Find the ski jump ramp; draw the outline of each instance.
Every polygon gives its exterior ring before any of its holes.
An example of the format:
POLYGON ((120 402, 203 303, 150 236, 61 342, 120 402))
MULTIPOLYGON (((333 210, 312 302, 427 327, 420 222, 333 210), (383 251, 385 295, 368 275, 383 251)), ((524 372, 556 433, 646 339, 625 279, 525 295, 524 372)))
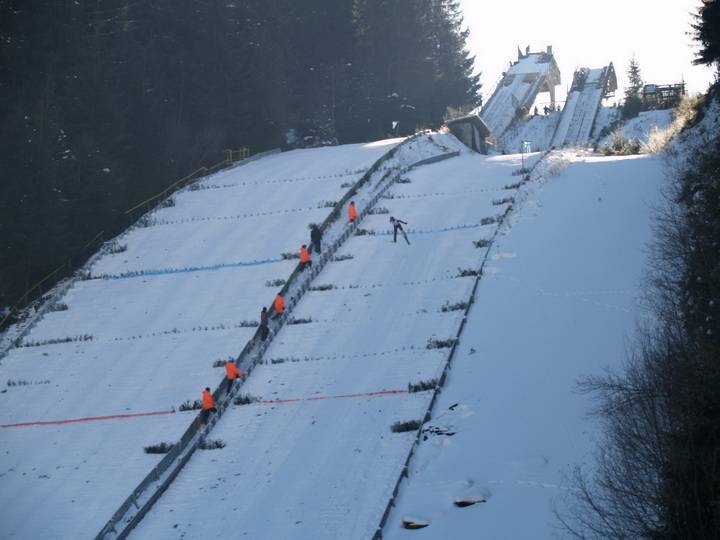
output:
POLYGON ((613 93, 617 88, 617 82, 614 67, 612 62, 608 65, 598 69, 581 68, 576 71, 573 78, 573 83, 565 104, 560 122, 553 137, 551 145, 555 147, 572 146, 581 146, 587 143, 590 137, 597 113, 604 98, 613 93))
POLYGON ((509 69, 503 75, 492 96, 479 114, 490 130, 493 136, 497 139, 513 124, 516 119, 523 118, 530 110, 539 92, 549 92, 553 107, 555 100, 555 86, 561 83, 560 71, 554 58, 551 45, 545 52, 530 53, 529 47, 523 55, 518 49, 518 60, 510 65, 509 69))

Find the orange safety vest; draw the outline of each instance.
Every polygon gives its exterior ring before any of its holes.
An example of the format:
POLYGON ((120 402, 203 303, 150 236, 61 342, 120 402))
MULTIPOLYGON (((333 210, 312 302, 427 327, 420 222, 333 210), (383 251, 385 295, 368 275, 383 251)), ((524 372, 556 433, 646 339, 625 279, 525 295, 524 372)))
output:
POLYGON ((357 213, 356 208, 354 203, 350 203, 349 207, 348 208, 348 217, 350 221, 354 221, 357 217, 357 213))
POLYGON ((206 390, 203 390, 202 397, 202 410, 209 410, 215 407, 215 403, 212 394, 206 390))
POLYGON ((275 311, 278 315, 284 311, 284 301, 283 297, 279 294, 278 294, 275 299, 274 306, 275 311))
POLYGON ((300 250, 300 259, 301 263, 306 263, 310 261, 310 255, 307 248, 303 246, 300 250))
POLYGON ((229 380, 233 380, 238 377, 244 374, 244 372, 241 372, 233 362, 230 361, 225 364, 226 373, 229 380))

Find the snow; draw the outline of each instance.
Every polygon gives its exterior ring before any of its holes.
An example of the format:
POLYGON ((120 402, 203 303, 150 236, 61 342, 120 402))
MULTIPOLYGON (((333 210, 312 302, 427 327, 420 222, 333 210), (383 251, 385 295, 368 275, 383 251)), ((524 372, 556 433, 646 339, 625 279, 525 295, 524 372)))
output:
MULTIPOLYGON (((379 204, 390 213, 369 215, 359 226, 376 234, 351 237, 338 254, 352 254, 352 259, 330 263, 314 281, 319 285, 334 285, 334 290, 308 292, 293 311, 294 318, 311 319, 310 323, 284 326, 267 352, 264 364, 252 372, 241 391, 266 401, 292 400, 288 403, 259 403, 234 407, 224 414, 210 436, 226 441, 223 458, 207 451, 195 456, 131 536, 138 538, 198 537, 200 522, 203 536, 240 535, 255 538, 368 538, 374 533, 414 439, 414 433, 392 433, 392 423, 422 419, 433 395, 429 391, 407 394, 408 384, 437 379, 444 370, 448 349, 427 349, 428 340, 453 338, 462 319, 462 311, 442 312, 443 305, 467 300, 475 279, 457 276, 460 268, 478 268, 487 248, 475 248, 471 241, 490 237, 497 224, 481 225, 480 220, 503 212, 507 204, 493 205, 492 201, 514 193, 504 187, 518 179, 511 174, 520 166, 519 157, 486 158, 466 151, 457 158, 413 170, 407 176, 411 183, 396 184, 379 204), (389 214, 408 221, 409 247, 401 240, 393 245, 389 233, 389 214), (371 395, 386 390, 400 393, 371 395)), ((446 135, 443 144, 451 145, 454 139, 446 135)))
POLYGON ((551 144, 553 136, 562 115, 560 112, 553 112, 547 115, 535 115, 530 117, 525 121, 517 124, 513 126, 506 132, 498 143, 504 150, 510 153, 520 152, 523 141, 530 141, 532 151, 547 150, 551 144))
POLYGON ((429 425, 452 430, 454 436, 430 435, 421 444, 412 461, 408 480, 403 485, 382 538, 505 538, 538 540, 564 537, 552 512, 553 504, 560 504, 571 488, 565 478, 573 466, 590 460, 597 428, 586 415, 591 399, 575 391, 575 382, 584 375, 600 373, 603 366, 620 364, 625 356, 627 339, 641 314, 638 297, 646 260, 644 247, 650 238, 651 208, 658 202, 662 175, 661 158, 577 158, 565 155, 571 161, 564 173, 543 183, 528 183, 524 205, 492 247, 489 268, 482 279, 448 379, 429 425), (409 514, 430 522, 428 528, 410 532, 400 527, 401 517, 409 514), (452 504, 455 498, 487 498, 487 502, 460 509, 452 504))
MULTIPOLYGON (((122 277, 130 272, 161 271, 158 275, 76 281, 61 299, 70 309, 46 314, 23 340, 27 344, 86 335, 92 340, 14 348, 0 363, 0 380, 30 383, 4 387, 0 393, 0 424, 73 419, 127 413, 163 412, 199 398, 202 387, 216 385, 224 375, 212 363, 238 354, 255 329, 242 326, 243 321, 257 321, 260 307, 269 304, 276 290, 265 285, 268 279, 287 278, 296 262, 283 261, 254 266, 233 265, 238 262, 277 258, 285 251, 295 252, 309 237, 307 224, 324 218, 330 210, 317 204, 338 198, 348 190, 340 185, 356 181, 373 162, 400 141, 392 140, 371 144, 294 151, 268 157, 203 179, 196 190, 187 189, 173 196, 176 206, 161 208, 149 218, 175 223, 133 228, 116 240, 128 250, 95 258, 89 269, 91 276, 122 277)), ((196 413, 177 413, 147 417, 0 429, 0 520, 3 538, 93 538, 130 493, 163 456, 144 454, 143 446, 178 440, 196 413), (31 519, 41 507, 43 519, 31 519)))
MULTIPOLYGON (((642 112, 635 118, 629 120, 619 127, 619 131, 623 138, 628 139, 636 139, 643 145, 647 143, 651 134, 654 129, 665 129, 669 127, 673 119, 673 113, 671 108, 664 110, 655 110, 642 112)), ((609 134, 598 142, 600 146, 609 144, 612 134, 609 134)))
POLYGON ((567 97, 566 101, 561 114, 561 118, 552 141, 552 145, 562 145, 562 142, 565 141, 566 137, 574 116, 576 107, 578 105, 580 94, 579 92, 570 92, 567 97))
MULTIPOLYGON (((623 359, 625 337, 633 330, 651 206, 660 192, 661 162, 653 157, 600 158, 555 151, 538 166, 531 182, 517 190, 521 155, 486 157, 468 151, 450 134, 432 134, 402 146, 389 165, 407 167, 422 159, 457 150, 458 157, 412 169, 380 199, 358 226, 369 233, 348 238, 331 261, 311 284, 333 288, 306 292, 291 314, 309 323, 284 325, 240 391, 258 400, 228 408, 209 436, 227 443, 221 450, 198 450, 130 537, 137 538, 369 538, 375 533, 415 440, 415 432, 393 433, 393 423, 424 419, 433 391, 408 392, 408 384, 437 380, 446 366, 449 348, 427 348, 431 341, 453 339, 463 321, 463 310, 443 311, 443 306, 469 301, 476 278, 458 276, 488 260, 444 389, 429 425, 452 430, 456 435, 431 434, 418 446, 383 537, 414 535, 424 538, 551 538, 556 531, 550 504, 567 491, 562 474, 589 455, 596 427, 583 416, 589 399, 573 392, 576 378, 623 359), (404 220, 411 244, 393 243, 389 215, 404 220), (409 533, 399 525, 407 515, 430 526, 409 533), (513 197, 519 207, 499 229, 495 220, 505 213, 513 197), (487 498, 486 502, 459 509, 453 500, 487 498), (494 238, 494 246, 476 248, 473 242, 494 238)), ((70 309, 47 314, 0 363, 0 380, 28 381, 0 392, 0 425, 157 411, 157 416, 81 422, 61 425, 0 428, 0 521, 4 538, 93 538, 161 456, 144 454, 142 446, 178 440, 196 414, 169 412, 223 378, 213 363, 238 354, 254 331, 260 306, 269 304, 277 289, 264 283, 287 278, 296 264, 281 257, 309 239, 307 224, 322 221, 351 184, 399 139, 368 144, 294 151, 275 155, 212 176, 173 196, 174 205, 160 209, 116 240, 127 250, 95 258, 89 268, 91 279, 75 281, 61 299, 70 309), (52 344, 46 342, 82 336, 93 339, 52 344)), ((386 167, 356 195, 361 212, 378 188, 386 167)), ((337 239, 346 225, 339 219, 323 241, 337 239)), ((539 152, 524 156, 526 167, 537 163, 539 152)))
POLYGON ((561 120, 552 142, 554 147, 573 146, 586 146, 589 140, 597 112, 600 106, 604 92, 604 88, 595 88, 587 83, 582 91, 574 91, 569 94, 563 111, 561 120))
POLYGON ((546 57, 544 53, 532 53, 522 58, 508 69, 507 73, 512 74, 516 74, 539 73, 543 74, 547 73, 551 64, 549 62, 542 60, 546 57))
POLYGON ((593 69, 589 69, 585 82, 586 85, 591 84, 595 84, 600 83, 604 68, 595 68, 593 69))
POLYGON ((601 106, 598 111, 596 118, 595 123, 591 137, 592 140, 597 140, 600 136, 601 132, 605 129, 609 130, 613 123, 619 121, 621 117, 621 108, 606 106, 601 106))

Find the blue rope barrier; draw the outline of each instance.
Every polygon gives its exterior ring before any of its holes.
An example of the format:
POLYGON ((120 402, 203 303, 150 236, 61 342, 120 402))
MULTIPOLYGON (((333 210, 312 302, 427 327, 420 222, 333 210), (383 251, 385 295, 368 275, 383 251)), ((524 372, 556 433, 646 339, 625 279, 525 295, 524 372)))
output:
MULTIPOLYGON (((409 229, 405 231, 407 235, 424 234, 430 234, 448 232, 470 229, 478 228, 484 226, 478 222, 477 224, 471 224, 461 225, 437 229, 409 229)), ((387 235, 385 236, 393 235, 393 230, 386 230, 384 231, 378 231, 373 234, 376 235, 387 235)))
POLYGON ((279 258, 258 260, 219 264, 208 266, 193 267, 180 269, 162 270, 153 270, 143 271, 136 273, 131 273, 126 275, 106 276, 99 276, 99 279, 108 280, 114 280, 140 278, 148 276, 170 275, 175 274, 214 271, 227 268, 234 268, 241 267, 256 266, 281 262, 286 259, 279 258))

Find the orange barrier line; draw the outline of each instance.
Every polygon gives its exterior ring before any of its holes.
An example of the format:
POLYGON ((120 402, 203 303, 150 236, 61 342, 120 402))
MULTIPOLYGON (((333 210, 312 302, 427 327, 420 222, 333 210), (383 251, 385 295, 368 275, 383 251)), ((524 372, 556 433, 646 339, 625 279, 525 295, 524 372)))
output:
POLYGON ((96 421, 116 419, 123 419, 137 417, 152 416, 172 414, 175 411, 155 411, 157 412, 131 413, 103 416, 91 417, 72 419, 48 421, 26 422, 11 424, 4 424, 0 425, 0 428, 25 427, 32 426, 59 425, 75 423, 96 421))
POLYGON ((337 399, 343 399, 363 397, 372 397, 402 394, 407 394, 409 390, 386 390, 374 392, 353 394, 332 396, 321 396, 304 398, 269 400, 262 400, 258 402, 261 404, 280 404, 298 402, 337 399))

